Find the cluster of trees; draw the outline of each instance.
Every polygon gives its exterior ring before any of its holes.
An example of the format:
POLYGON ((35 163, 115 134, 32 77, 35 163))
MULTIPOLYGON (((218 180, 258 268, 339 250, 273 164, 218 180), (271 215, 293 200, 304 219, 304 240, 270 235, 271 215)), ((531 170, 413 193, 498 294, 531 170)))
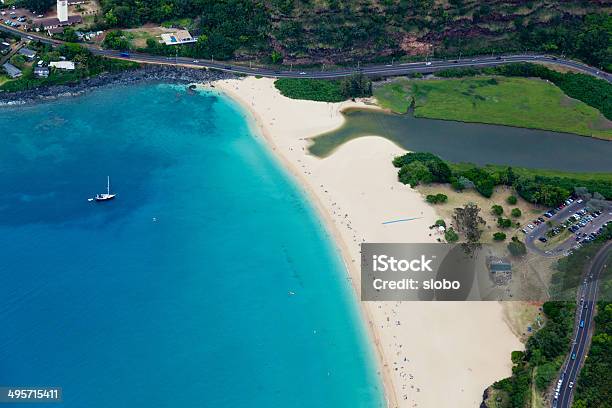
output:
MULTIPOLYGON (((239 47, 252 52, 265 52, 269 49, 270 15, 265 9, 263 1, 237 0, 197 0, 193 1, 173 0, 102 0, 101 3, 104 20, 101 25, 108 28, 125 28, 137 26, 150 22, 160 23, 181 18, 189 18, 193 20, 191 29, 199 35, 198 42, 194 45, 173 47, 172 53, 177 52, 181 55, 199 58, 213 58, 221 60, 232 58, 239 47)), ((163 47, 147 47, 150 52, 167 52, 163 47)))
POLYGON ((546 25, 534 22, 524 25, 518 24, 517 36, 521 44, 531 49, 539 49, 550 52, 575 56, 594 66, 610 69, 612 68, 612 51, 609 46, 612 39, 612 15, 602 13, 598 14, 590 14, 583 17, 563 18, 555 18, 546 25))
POLYGON ((393 163, 395 167, 400 168, 399 173, 399 179, 402 183, 410 185, 413 187, 420 184, 439 183, 448 183, 452 175, 449 165, 437 156, 433 154, 425 152, 410 153, 394 158, 393 163))
POLYGON ((398 175, 400 182, 414 186, 421 184, 438 183, 450 183, 452 187, 459 191, 468 188, 473 188, 485 197, 491 197, 495 186, 501 185, 512 186, 521 197, 530 202, 551 207, 555 206, 567 199, 575 187, 582 186, 591 191, 597 191, 607 199, 612 198, 612 181, 600 180, 577 180, 570 177, 555 177, 540 175, 535 170, 531 172, 523 170, 519 175, 510 167, 501 167, 495 166, 479 167, 475 165, 465 164, 454 166, 447 163, 438 157, 430 153, 408 153, 394 159, 392 164, 400 169, 398 175))
POLYGON ((582 369, 578 380, 575 399, 573 404, 573 408, 602 407, 610 406, 612 399, 612 376, 609 374, 612 367, 612 302, 602 301, 597 304, 597 314, 595 317, 595 331, 593 335, 588 357, 582 369))
POLYGON ((283 78, 275 81, 275 87, 285 96, 295 99, 301 99, 330 102, 340 102, 351 98, 372 96, 372 85, 370 80, 362 74, 355 74, 340 80, 290 79, 292 78, 283 78))
POLYGON ((512 352, 512 376, 494 383, 493 387, 507 392, 509 396, 509 406, 513 408, 523 408, 530 405, 531 397, 532 377, 537 389, 541 391, 545 390, 556 375, 565 355, 568 351, 573 325, 575 305, 570 302, 545 302, 542 309, 547 319, 545 326, 529 338, 527 342, 525 352, 517 351, 512 352))
MULTIPOLYGON (((570 73, 563 73, 551 70, 541 65, 526 63, 517 63, 488 68, 478 69, 470 68, 445 70, 437 73, 438 76, 447 77, 457 77, 474 76, 482 74, 491 75, 497 75, 521 77, 536 77, 550 81, 559 87, 569 96, 579 100, 599 110, 607 118, 612 120, 612 84, 604 80, 598 79, 590 75, 570 73)), ((612 16, 610 22, 612 25, 612 16)))
MULTIPOLYGON (((400 182, 414 186, 431 183, 450 183, 452 187, 459 191, 468 188, 473 188, 486 197, 492 196, 495 186, 502 185, 511 186, 526 201, 551 207, 555 206, 567 199, 576 187, 583 187, 586 191, 597 192, 606 199, 612 199, 612 179, 599 178, 587 179, 576 179, 570 176, 565 176, 561 174, 557 176, 544 175, 536 170, 520 169, 516 172, 512 167, 492 166, 479 167, 471 164, 451 164, 430 153, 415 152, 396 157, 393 161, 394 166, 399 168, 398 176, 400 182)), ((520 212, 515 212, 516 216, 520 216, 520 212)), ((515 203, 516 197, 510 200, 515 203)))

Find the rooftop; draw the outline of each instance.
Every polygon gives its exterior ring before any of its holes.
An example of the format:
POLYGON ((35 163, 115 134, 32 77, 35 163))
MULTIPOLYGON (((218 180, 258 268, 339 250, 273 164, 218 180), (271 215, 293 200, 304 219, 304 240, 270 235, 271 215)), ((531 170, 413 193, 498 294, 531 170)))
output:
POLYGON ((25 56, 29 58, 34 58, 36 55, 36 51, 24 47, 20 49, 19 49, 18 53, 25 56))
POLYGON ((3 67, 7 73, 11 78, 15 78, 21 76, 22 72, 18 68, 8 62, 3 65, 3 67))
POLYGON ((167 45, 174 45, 197 42, 197 40, 192 37, 188 30, 178 30, 172 33, 167 33, 161 34, 162 41, 167 45))

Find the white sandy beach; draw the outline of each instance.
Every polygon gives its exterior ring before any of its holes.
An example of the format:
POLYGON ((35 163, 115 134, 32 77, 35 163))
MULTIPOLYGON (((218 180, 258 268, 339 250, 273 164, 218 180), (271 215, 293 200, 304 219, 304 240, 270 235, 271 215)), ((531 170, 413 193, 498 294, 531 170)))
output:
MULTIPOLYGON (((215 89, 225 92, 248 109, 270 148, 308 193, 342 252, 358 297, 359 295, 359 243, 364 242, 435 242, 428 227, 437 219, 434 209, 423 201, 419 193, 397 182, 396 170, 391 164, 391 159, 403 150, 384 138, 370 136, 348 142, 327 158, 321 159, 307 154, 308 138, 340 126, 343 121, 340 111, 348 106, 366 106, 358 102, 330 103, 293 100, 282 96, 275 88, 271 79, 249 77, 244 79, 214 82, 215 89), (382 225, 383 221, 410 217, 423 217, 410 222, 382 225)), ((475 303, 461 302, 359 302, 364 320, 369 322, 371 340, 376 346, 381 373, 390 407, 478 407, 486 386, 511 374, 510 352, 524 347, 504 322, 501 304, 491 302, 475 303)))

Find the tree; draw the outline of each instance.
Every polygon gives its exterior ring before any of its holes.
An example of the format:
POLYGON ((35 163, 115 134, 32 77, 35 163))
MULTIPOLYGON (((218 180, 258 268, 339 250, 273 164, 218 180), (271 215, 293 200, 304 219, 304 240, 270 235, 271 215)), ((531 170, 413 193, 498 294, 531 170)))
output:
POLYGON ((491 211, 493 215, 500 216, 502 215, 504 211, 502 206, 498 205, 494 205, 491 207, 491 211))
POLYGON ((452 243, 458 241, 459 237, 452 227, 449 227, 445 232, 445 238, 448 243, 452 243))
POLYGON ((434 204, 443 203, 447 201, 448 197, 444 194, 438 193, 439 194, 431 195, 427 195, 425 200, 429 203, 434 204))
POLYGON ((527 251, 525 244, 518 239, 517 237, 513 237, 511 241, 511 242, 508 243, 507 247, 511 255, 518 257, 525 255, 527 251))
POLYGON ((506 200, 508 204, 512 205, 516 205, 517 201, 517 197, 513 195, 509 196, 506 200))
POLYGON ((513 208, 511 211, 511 216, 516 218, 521 217, 522 213, 520 209, 518 208, 513 208))
POLYGON ((446 227, 446 224, 444 220, 442 219, 438 219, 437 221, 436 219, 435 225, 438 226, 446 227))
POLYGON ((273 64, 277 64, 281 62, 282 62, 283 58, 282 54, 276 50, 273 50, 270 57, 273 64))
POLYGON ((468 203, 462 208, 455 208, 453 217, 455 228, 464 235, 469 243, 475 243, 479 241, 482 233, 480 227, 486 223, 479 215, 481 209, 475 203, 468 203))
POLYGON ((104 47, 111 49, 122 50, 126 50, 130 48, 129 42, 121 30, 114 30, 107 33, 103 43, 104 47))
POLYGON ((511 227, 512 223, 510 219, 505 218, 501 217, 498 217, 497 222, 497 226, 500 228, 507 228, 511 227))
POLYGON ((399 174, 399 181, 405 184, 409 184, 411 187, 415 187, 421 183, 428 184, 433 181, 433 176, 430 171, 426 165, 418 161, 414 161, 401 167, 399 174))
POLYGON ((362 74, 354 74, 349 77, 342 80, 341 85, 341 92, 346 98, 367 97, 372 95, 372 83, 367 77, 362 74))
POLYGON ((20 5, 25 8, 36 12, 37 13, 43 14, 49 10, 57 2, 54 0, 20 0, 20 5))
POLYGON ((502 232, 495 232, 493 235, 493 239, 496 241, 502 241, 506 239, 506 234, 502 232))

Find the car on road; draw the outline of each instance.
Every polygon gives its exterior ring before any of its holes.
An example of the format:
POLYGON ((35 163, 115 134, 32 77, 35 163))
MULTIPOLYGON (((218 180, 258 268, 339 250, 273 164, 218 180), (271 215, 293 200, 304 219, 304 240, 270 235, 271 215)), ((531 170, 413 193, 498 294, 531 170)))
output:
POLYGON ((425 65, 427 66, 429 66, 433 63, 430 62, 426 62, 425 65))
POLYGON ((299 75, 306 75, 306 72, 300 72, 299 75))
POLYGON ((584 320, 581 320, 580 323, 580 328, 583 328, 584 326, 584 320))
POLYGON ((573 382, 570 382, 568 386, 569 386, 570 389, 572 389, 574 384, 573 382))
POLYGON ((577 359, 576 358, 576 353, 572 353, 571 358, 573 360, 577 359))

